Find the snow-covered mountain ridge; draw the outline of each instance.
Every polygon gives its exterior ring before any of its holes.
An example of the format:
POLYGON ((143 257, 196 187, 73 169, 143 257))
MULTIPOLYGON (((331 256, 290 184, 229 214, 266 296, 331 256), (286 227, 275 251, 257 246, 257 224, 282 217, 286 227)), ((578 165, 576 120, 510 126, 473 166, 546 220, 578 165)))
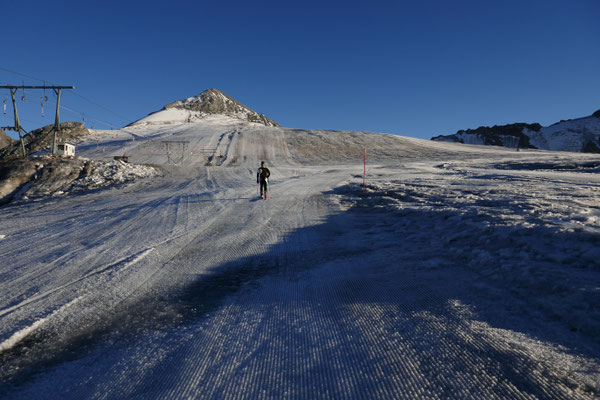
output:
POLYGON ((585 152, 590 153, 600 153, 600 109, 590 116, 568 120, 564 120, 543 128, 540 124, 530 124, 520 123, 487 127, 483 126, 476 129, 459 130, 456 134, 448 135, 442 135, 434 137, 430 140, 439 141, 454 142, 468 144, 493 145, 514 148, 528 148, 557 151, 585 152))
POLYGON ((243 121, 258 123, 268 126, 280 126, 279 123, 268 118, 264 115, 258 113, 229 96, 216 89, 209 89, 196 96, 170 103, 164 106, 162 110, 152 113, 146 117, 131 124, 132 125, 146 125, 196 122, 205 118, 209 115, 222 115, 239 119, 243 121))

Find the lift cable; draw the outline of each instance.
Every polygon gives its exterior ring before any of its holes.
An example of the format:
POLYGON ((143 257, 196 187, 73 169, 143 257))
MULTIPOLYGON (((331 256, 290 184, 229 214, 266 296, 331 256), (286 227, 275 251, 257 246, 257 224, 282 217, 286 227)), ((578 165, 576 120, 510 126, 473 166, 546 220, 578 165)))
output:
MULTIPOLYGON (((71 113, 78 114, 84 118, 95 121, 101 124, 109 127, 113 129, 119 129, 118 127, 108 122, 90 115, 86 113, 61 104, 60 109, 71 112, 71 113)), ((51 99, 46 96, 42 96, 33 94, 28 94, 28 97, 33 98, 38 97, 40 101, 49 103, 56 104, 56 101, 51 99)), ((25 119, 21 117, 20 120, 30 122, 37 122, 29 119, 25 119)))
POLYGON ((9 69, 4 67, 0 66, 0 69, 17 75, 42 82, 47 82, 51 83, 55 85, 59 85, 58 84, 48 81, 47 81, 31 76, 15 71, 9 69))
MULTIPOLYGON (((102 105, 82 95, 75 92, 76 91, 72 91, 68 93, 78 97, 92 104, 105 110, 118 117, 124 121, 129 121, 129 119, 102 105)), ((46 80, 35 77, 25 74, 0 66, 0 70, 3 70, 15 74, 42 82, 45 84, 50 83, 54 85, 59 85, 51 81, 46 80)))

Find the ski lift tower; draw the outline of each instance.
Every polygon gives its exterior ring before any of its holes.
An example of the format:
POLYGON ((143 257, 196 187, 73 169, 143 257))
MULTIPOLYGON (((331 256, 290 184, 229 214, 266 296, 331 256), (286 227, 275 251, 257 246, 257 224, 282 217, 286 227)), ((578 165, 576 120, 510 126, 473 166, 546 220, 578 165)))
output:
POLYGON ((183 164, 186 149, 190 141, 174 141, 172 140, 166 141, 167 140, 159 142, 165 145, 166 149, 167 157, 167 164, 176 164, 175 157, 172 156, 172 152, 174 147, 178 146, 181 150, 181 156, 180 163, 183 164))
POLYGON ((22 85, 18 86, 8 85, 2 85, 0 89, 9 89, 11 94, 14 114, 14 127, 3 127, 2 129, 15 131, 19 134, 22 152, 24 157, 27 157, 24 144, 22 132, 27 133, 20 124, 15 97, 17 90, 22 89, 44 89, 42 90, 51 89, 55 92, 57 97, 56 106, 55 123, 53 129, 54 132, 52 144, 52 154, 56 154, 57 148, 57 138, 60 131, 59 114, 61 91, 63 89, 74 89, 74 86, 28 86, 22 85))

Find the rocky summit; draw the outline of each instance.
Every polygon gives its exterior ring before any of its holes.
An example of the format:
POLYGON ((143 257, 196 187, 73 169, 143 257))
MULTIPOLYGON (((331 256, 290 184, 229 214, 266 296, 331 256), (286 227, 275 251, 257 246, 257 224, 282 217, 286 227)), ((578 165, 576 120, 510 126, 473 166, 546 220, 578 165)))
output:
POLYGON ((132 125, 164 124, 196 122, 205 118, 209 115, 222 115, 237 118, 245 121, 262 124, 266 126, 279 127, 280 124, 240 103, 231 97, 216 89, 209 89, 196 96, 170 103, 165 106, 160 111, 153 113, 142 119, 131 124, 132 125))

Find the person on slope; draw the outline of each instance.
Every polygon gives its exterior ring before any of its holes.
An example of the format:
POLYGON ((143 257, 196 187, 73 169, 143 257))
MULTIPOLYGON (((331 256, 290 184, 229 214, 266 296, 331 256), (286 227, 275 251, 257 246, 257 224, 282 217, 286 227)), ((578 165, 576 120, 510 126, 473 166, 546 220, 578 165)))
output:
POLYGON ((270 172, 266 165, 264 161, 261 161, 261 165, 257 172, 257 184, 260 184, 260 197, 266 200, 267 196, 268 186, 268 179, 270 176, 270 172))

